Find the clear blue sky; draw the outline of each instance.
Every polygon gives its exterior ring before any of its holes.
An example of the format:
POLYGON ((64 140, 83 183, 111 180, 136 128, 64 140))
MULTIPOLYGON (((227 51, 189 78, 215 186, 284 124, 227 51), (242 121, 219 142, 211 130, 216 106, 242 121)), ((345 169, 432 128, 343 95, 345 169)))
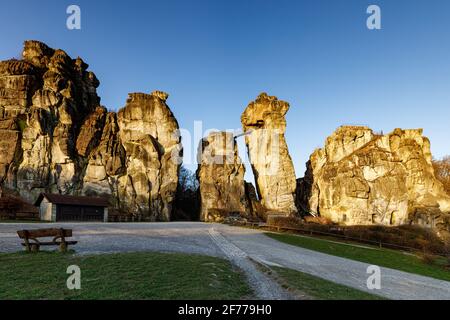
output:
POLYGON ((424 128, 425 135, 431 138, 433 156, 440 157, 450 152, 450 0, 389 0, 319 0, 297 1, 239 0, 89 1, 2 1, 0 15, 0 59, 19 57, 24 39, 34 39, 46 42, 49 46, 63 49, 74 57, 81 56, 102 82, 98 91, 104 105, 113 111, 124 106, 128 92, 162 90, 171 93, 168 102, 182 127, 192 131, 194 120, 202 120, 204 128, 231 129, 240 127, 240 115, 247 105, 263 90, 291 103, 288 115, 287 140, 298 176, 303 176, 305 163, 313 150, 323 145, 325 138, 342 124, 365 124, 378 131, 388 132, 395 128, 424 128), (371 31, 366 28, 366 10, 369 4, 378 4, 382 11, 382 31, 371 31), (66 28, 66 9, 69 4, 80 5, 82 13, 82 29, 71 31, 66 28))

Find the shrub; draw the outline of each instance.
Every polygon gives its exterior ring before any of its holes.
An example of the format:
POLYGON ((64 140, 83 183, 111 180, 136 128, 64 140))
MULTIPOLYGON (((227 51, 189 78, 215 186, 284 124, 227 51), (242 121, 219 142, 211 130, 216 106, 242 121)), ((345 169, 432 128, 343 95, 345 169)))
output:
POLYGON ((268 214, 267 217, 267 224, 271 226, 288 228, 292 227, 295 228, 299 226, 302 222, 301 218, 295 217, 288 217, 280 215, 274 214, 268 214))
POLYGON ((437 258, 434 255, 426 253, 424 253, 420 255, 420 259, 426 264, 431 265, 435 264, 437 258))

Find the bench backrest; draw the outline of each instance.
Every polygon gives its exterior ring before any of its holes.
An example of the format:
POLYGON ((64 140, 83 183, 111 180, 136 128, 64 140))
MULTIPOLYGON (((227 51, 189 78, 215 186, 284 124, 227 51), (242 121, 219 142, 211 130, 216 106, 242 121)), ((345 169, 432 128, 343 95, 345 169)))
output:
POLYGON ((27 238, 51 237, 61 236, 68 237, 72 237, 72 231, 73 230, 69 229, 47 228, 49 229, 43 229, 25 230, 21 230, 17 231, 18 236, 22 239, 27 238))

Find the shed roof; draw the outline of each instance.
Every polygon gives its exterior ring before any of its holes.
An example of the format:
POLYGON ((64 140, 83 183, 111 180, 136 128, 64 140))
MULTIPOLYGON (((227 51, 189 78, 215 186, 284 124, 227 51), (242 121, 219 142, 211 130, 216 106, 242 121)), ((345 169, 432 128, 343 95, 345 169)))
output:
POLYGON ((35 206, 39 206, 43 199, 46 198, 50 202, 54 204, 70 205, 87 206, 104 207, 108 207, 110 202, 105 198, 97 197, 79 196, 63 195, 57 194, 41 193, 35 203, 35 206))

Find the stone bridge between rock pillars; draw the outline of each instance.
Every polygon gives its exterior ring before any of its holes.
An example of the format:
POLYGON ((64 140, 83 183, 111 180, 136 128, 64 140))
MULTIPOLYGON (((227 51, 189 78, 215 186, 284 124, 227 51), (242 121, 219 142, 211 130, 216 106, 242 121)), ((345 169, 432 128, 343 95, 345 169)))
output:
POLYGON ((293 297, 258 268, 258 264, 284 267, 307 273, 327 280, 391 299, 450 299, 450 282, 435 279, 381 267, 381 290, 369 290, 366 285, 368 276, 367 272, 368 264, 325 254, 282 243, 268 237, 262 232, 257 230, 230 226, 221 224, 194 222, 172 222, 170 223, 87 223, 41 224, 37 225, 9 223, 0 225, 0 252, 15 252, 23 249, 15 231, 26 228, 64 227, 73 229, 74 240, 80 241, 75 248, 77 254, 84 255, 123 252, 150 251, 169 252, 180 252, 190 254, 199 254, 225 258, 243 271, 257 298, 268 299, 289 299, 293 297))

